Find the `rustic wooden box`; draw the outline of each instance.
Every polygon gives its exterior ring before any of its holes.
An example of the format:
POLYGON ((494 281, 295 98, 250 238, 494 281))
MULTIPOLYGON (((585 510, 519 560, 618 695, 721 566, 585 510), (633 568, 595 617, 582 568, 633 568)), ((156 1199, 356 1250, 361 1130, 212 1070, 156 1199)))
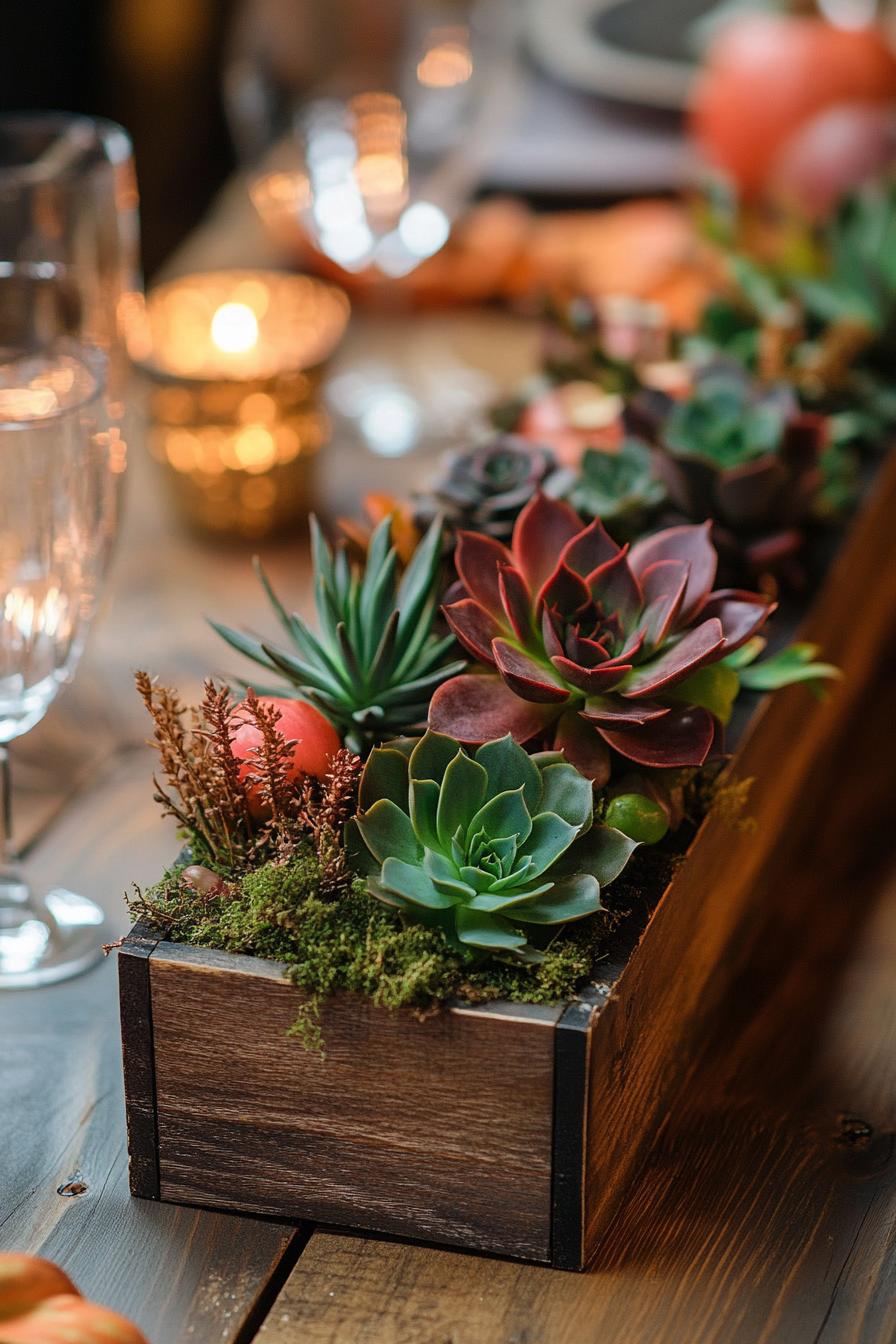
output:
MULTIPOLYGON (((392 1013, 348 994, 322 1004, 325 1060, 286 1034, 303 998, 271 962, 166 943, 138 926, 119 951, 122 1029, 132 1193, 154 1199, 344 1225, 489 1251, 575 1269, 585 1266, 674 1107, 687 1098, 696 1060, 719 1059, 720 1087, 737 1062, 724 1033, 737 1031, 738 1007, 771 996, 806 955, 818 921, 811 881, 782 893, 774 875, 782 852, 823 847, 835 863, 840 836, 818 824, 851 742, 868 727, 866 692, 883 665, 896 686, 896 570, 891 520, 896 509, 895 460, 888 465, 831 571, 804 629, 844 671, 844 678, 824 704, 795 687, 763 703, 752 716, 730 767, 732 779, 755 779, 744 816, 719 808, 707 818, 631 955, 609 967, 585 999, 554 1007, 452 1007, 422 1022, 408 1012, 392 1013)), ((857 788, 856 815, 867 821, 883 791, 874 770, 865 770, 857 788)))

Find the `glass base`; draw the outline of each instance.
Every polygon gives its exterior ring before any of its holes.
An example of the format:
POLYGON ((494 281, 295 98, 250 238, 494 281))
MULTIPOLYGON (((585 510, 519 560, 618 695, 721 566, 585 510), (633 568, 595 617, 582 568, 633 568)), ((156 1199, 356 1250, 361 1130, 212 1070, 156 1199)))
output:
POLYGON ((18 874, 0 874, 0 989, 33 988, 58 982, 79 974, 93 966, 102 957, 102 946, 107 934, 104 911, 92 901, 62 888, 53 889, 41 900, 36 899, 18 874))

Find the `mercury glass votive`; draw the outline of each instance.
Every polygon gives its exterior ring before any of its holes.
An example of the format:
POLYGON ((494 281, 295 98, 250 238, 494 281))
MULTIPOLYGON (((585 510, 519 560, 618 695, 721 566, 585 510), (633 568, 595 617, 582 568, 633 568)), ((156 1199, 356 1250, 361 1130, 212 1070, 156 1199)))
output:
POLYGON ((151 379, 149 444, 153 455, 167 468, 178 506, 193 524, 220 537, 257 538, 269 535, 306 516, 314 501, 314 468, 317 454, 328 438, 329 423, 318 396, 322 368, 344 334, 350 302, 338 287, 309 277, 270 272, 228 271, 186 276, 161 285, 148 295, 143 320, 129 332, 129 349, 135 362, 151 379))

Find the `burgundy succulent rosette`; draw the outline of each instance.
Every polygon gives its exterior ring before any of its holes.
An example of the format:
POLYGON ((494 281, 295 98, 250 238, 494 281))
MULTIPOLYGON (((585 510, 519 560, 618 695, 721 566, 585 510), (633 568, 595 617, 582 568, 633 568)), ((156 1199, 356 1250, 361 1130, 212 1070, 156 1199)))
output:
POLYGON ((454 676, 437 689, 430 704, 430 727, 472 745, 509 733, 522 744, 539 740, 565 752, 569 760, 598 784, 608 781, 614 754, 641 767, 675 768, 701 766, 712 753, 737 687, 737 674, 720 662, 756 634, 775 607, 765 596, 733 589, 713 590, 718 558, 710 538, 710 523, 672 527, 627 546, 617 546, 598 520, 586 527, 569 505, 538 493, 518 517, 509 549, 494 539, 470 532, 460 532, 454 561, 465 595, 444 608, 446 619, 464 648, 488 670, 454 676))
POLYGON ((793 389, 782 383, 766 385, 754 381, 744 369, 731 361, 718 360, 698 371, 690 396, 678 400, 655 397, 652 405, 653 427, 644 413, 647 402, 636 398, 629 410, 641 417, 643 431, 657 449, 654 468, 666 488, 673 508, 689 520, 713 519, 713 542, 727 571, 750 578, 770 573, 797 584, 802 574, 794 559, 802 547, 823 481, 822 458, 829 437, 826 417, 802 410, 793 389))
POLYGON ((668 448, 656 456, 656 467, 672 501, 686 516, 712 515, 714 521, 714 540, 731 565, 739 562, 747 576, 783 572, 798 578, 791 561, 804 545, 804 529, 821 486, 820 457, 825 444, 826 422, 821 415, 805 412, 788 421, 776 450, 735 466, 722 467, 694 453, 668 448))

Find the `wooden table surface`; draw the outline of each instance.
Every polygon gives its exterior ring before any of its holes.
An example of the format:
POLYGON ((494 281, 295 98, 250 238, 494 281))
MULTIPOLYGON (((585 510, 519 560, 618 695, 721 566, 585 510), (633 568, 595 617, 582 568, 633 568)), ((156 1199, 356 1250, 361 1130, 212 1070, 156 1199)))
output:
MULTIPOLYGON (((833 1077, 848 1073, 855 1107, 833 1132, 818 1133, 782 1092, 774 1106, 758 1101, 748 1079, 668 1130, 624 1199, 591 1271, 579 1275, 349 1233, 135 1201, 128 1196, 115 977, 112 959, 75 981, 38 991, 0 994, 0 1246, 58 1260, 85 1293, 135 1318, 152 1344, 246 1344, 548 1344, 881 1344, 896 1339, 896 1164, 893 1159, 896 1124, 896 833, 873 841, 894 849, 886 878, 843 894, 870 912, 849 964, 833 979, 822 1033, 797 1020, 781 1030, 806 1033, 806 1050, 820 1048, 833 1077), (862 1118, 862 1099, 893 1120, 889 1129, 869 1134, 862 1118)), ((151 802, 146 726, 130 680, 135 667, 144 666, 193 694, 207 671, 233 666, 229 656, 203 624, 203 612, 259 626, 266 622, 244 550, 203 544, 177 528, 154 468, 137 442, 132 453, 129 508, 108 599, 77 680, 38 729, 14 750, 18 782, 17 836, 36 886, 64 883, 101 901, 118 933, 128 926, 122 893, 131 881, 150 882, 171 856, 174 839, 151 802)), ((366 358, 406 368, 424 350, 434 369, 465 363, 506 388, 531 365, 532 331, 509 318, 476 315, 358 321, 343 352, 337 373, 366 358)), ((325 504, 339 507, 364 483, 406 483, 422 460, 374 458, 342 429, 323 473, 325 504)), ((299 609, 308 609, 308 574, 303 541, 263 548, 272 577, 299 609)), ((856 820, 856 872, 870 839, 856 820)), ((750 1013, 750 984, 744 984, 741 1030, 750 1013)))

